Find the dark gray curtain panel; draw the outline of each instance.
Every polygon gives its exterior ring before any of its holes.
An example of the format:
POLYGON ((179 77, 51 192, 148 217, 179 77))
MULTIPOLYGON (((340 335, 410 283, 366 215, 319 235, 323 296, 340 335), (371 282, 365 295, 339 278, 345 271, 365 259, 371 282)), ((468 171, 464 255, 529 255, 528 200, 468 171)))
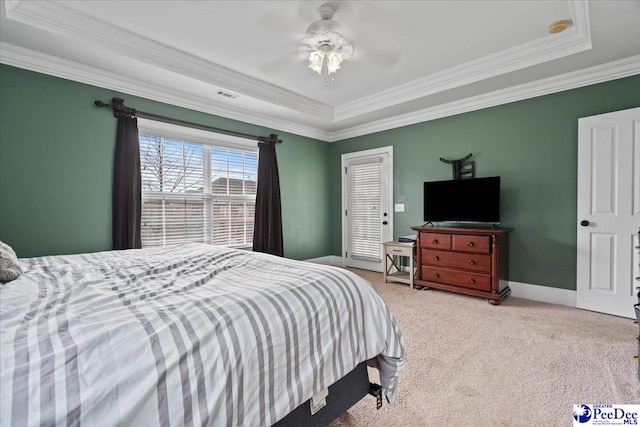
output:
POLYGON ((137 119, 125 115, 118 117, 117 136, 115 150, 112 204, 113 250, 141 248, 141 177, 139 147, 137 119))
POLYGON ((281 203, 279 177, 276 153, 274 143, 260 142, 259 146, 258 177, 255 212, 255 220, 253 240, 253 250, 280 256, 284 255, 283 246, 281 203))

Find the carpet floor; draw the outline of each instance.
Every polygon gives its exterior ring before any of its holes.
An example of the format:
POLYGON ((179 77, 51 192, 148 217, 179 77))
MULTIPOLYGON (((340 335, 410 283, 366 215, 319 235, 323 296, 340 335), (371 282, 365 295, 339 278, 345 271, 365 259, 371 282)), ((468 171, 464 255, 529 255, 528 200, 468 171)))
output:
MULTIPOLYGON (((362 426, 437 426, 449 425, 476 426, 572 426, 572 404, 625 404, 640 403, 640 382, 637 377, 637 362, 632 359, 637 350, 638 328, 628 319, 557 305, 510 297, 498 306, 492 306, 483 299, 434 290, 411 290, 407 284, 383 283, 381 273, 352 270, 371 282, 391 309, 403 333, 408 353, 408 363, 400 377, 396 404, 392 407, 385 403, 382 409, 376 411, 374 397, 367 396, 333 423, 331 427, 362 426)), ((378 382, 377 371, 369 369, 370 381, 378 382)))

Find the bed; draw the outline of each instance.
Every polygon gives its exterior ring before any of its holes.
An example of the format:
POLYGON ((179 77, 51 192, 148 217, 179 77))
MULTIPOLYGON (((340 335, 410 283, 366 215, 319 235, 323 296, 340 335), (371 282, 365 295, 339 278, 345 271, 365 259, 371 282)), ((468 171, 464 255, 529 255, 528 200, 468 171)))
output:
POLYGON ((395 399, 397 379, 406 362, 406 345, 391 313, 371 284, 345 269, 279 258, 269 255, 202 244, 187 244, 157 248, 20 259, 23 275, 0 287, 0 425, 61 425, 258 426, 283 425, 299 411, 308 412, 303 404, 328 387, 330 400, 336 400, 343 387, 353 385, 355 372, 366 372, 365 364, 379 368, 383 393, 391 404, 395 399))

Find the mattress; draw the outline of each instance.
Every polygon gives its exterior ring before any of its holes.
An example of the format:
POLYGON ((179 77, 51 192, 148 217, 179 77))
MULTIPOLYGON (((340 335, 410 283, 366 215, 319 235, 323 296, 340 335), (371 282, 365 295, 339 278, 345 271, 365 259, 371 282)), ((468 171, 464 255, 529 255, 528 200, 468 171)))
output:
POLYGON ((302 403, 350 372, 357 364, 368 360, 380 370, 380 379, 389 403, 395 400, 397 379, 407 360, 403 337, 388 307, 369 283, 347 270, 281 258, 265 254, 201 244, 189 244, 169 247, 23 259, 19 260, 25 274, 0 288, 0 425, 54 425, 270 426, 302 403))

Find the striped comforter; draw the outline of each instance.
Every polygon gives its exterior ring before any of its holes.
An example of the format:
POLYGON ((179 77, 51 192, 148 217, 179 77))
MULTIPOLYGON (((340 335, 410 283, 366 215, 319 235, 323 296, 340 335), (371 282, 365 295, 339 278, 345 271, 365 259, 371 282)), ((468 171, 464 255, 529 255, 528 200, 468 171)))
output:
POLYGON ((405 343, 392 315, 371 284, 346 270, 274 257, 268 255, 201 244, 191 244, 171 247, 25 259, 19 261, 26 274, 0 288, 0 426, 30 425, 247 426, 271 425, 322 389, 349 373, 360 362, 372 359, 380 371, 382 384, 391 403, 394 399, 397 378, 405 363, 405 343))

